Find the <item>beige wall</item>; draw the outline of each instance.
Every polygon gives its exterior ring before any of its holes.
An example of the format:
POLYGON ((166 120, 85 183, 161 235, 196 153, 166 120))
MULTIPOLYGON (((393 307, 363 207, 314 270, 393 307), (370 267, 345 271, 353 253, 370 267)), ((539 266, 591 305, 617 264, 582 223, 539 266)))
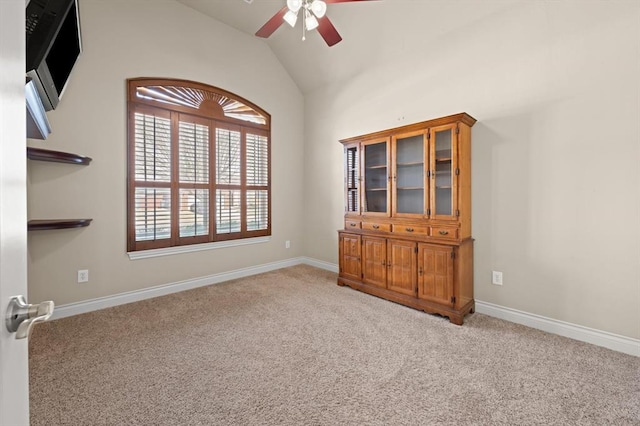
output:
POLYGON ((305 165, 306 215, 313 226, 306 235, 305 255, 337 264, 337 229, 342 227, 343 203, 342 151, 339 139, 464 111, 479 120, 473 129, 473 234, 475 238, 475 295, 479 300, 633 338, 640 338, 640 184, 639 81, 640 7, 637 2, 531 2, 484 18, 454 33, 445 34, 439 39, 422 41, 420 28, 407 28, 406 40, 412 40, 412 49, 402 48, 396 57, 385 58, 386 65, 373 65, 356 77, 305 95, 305 165), (491 285, 491 270, 504 272, 504 286, 491 285))
POLYGON ((302 236, 301 231, 303 187, 302 180, 303 98, 296 86, 265 43, 204 16, 174 1, 160 0, 80 0, 84 50, 74 70, 59 108, 48 113, 53 132, 47 141, 30 141, 28 145, 83 154, 94 159, 88 167, 42 162, 28 162, 28 207, 30 219, 91 217, 95 220, 89 227, 75 230, 29 232, 29 300, 53 300, 60 305, 189 279, 300 256, 302 252, 302 236), (225 89, 252 101, 272 115, 272 238, 270 243, 131 261, 126 254, 126 78, 140 76, 174 77, 198 81, 225 89), (77 269, 89 269, 90 281, 85 284, 77 284, 77 269), (291 249, 285 249, 284 240, 291 240, 291 249))

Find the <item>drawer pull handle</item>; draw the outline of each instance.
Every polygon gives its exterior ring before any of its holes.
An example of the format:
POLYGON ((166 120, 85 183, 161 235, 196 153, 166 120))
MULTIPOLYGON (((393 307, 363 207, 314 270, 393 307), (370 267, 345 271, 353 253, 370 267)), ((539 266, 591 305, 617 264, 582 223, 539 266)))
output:
POLYGON ((375 229, 379 229, 379 225, 375 224, 371 226, 373 227, 371 228, 375 229))
POLYGON ((415 230, 412 228, 406 228, 406 231, 408 232, 412 232, 415 230))
POLYGON ((356 225, 356 223, 352 223, 354 222, 350 223, 351 228, 352 227, 355 227, 356 225))
POLYGON ((447 235, 449 232, 445 230, 440 230, 439 233, 441 235, 447 235))

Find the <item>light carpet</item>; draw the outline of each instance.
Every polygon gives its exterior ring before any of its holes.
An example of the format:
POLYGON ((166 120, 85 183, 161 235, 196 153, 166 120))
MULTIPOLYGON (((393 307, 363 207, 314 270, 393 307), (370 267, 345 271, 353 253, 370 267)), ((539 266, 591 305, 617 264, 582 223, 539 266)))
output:
POLYGON ((464 326, 451 325, 448 320, 336 285, 336 274, 303 265, 37 325, 30 339, 31 425, 484 425, 640 425, 640 358, 627 355, 476 313, 466 317, 464 326))

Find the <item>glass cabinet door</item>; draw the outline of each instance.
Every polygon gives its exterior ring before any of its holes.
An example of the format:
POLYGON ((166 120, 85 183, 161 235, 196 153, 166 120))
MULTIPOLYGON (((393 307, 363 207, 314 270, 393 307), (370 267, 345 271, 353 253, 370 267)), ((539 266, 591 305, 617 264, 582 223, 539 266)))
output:
POLYGON ((364 183, 364 187, 363 212, 388 213, 389 196, 388 181, 389 177, 388 166, 388 150, 389 144, 387 139, 380 141, 363 143, 364 183))
POLYGON ((433 161, 431 169, 431 179, 432 187, 431 198, 431 216, 443 216, 449 219, 456 214, 457 202, 457 194, 456 163, 457 151, 455 125, 449 125, 431 129, 430 139, 433 161))
POLYGON ((345 208, 347 213, 358 213, 360 208, 359 203, 359 189, 360 185, 359 164, 359 154, 357 145, 345 146, 345 183, 346 199, 345 208))
POLYGON ((425 199, 425 181, 424 177, 425 173, 426 156, 425 147, 425 132, 413 133, 415 134, 402 135, 394 138, 393 153, 392 158, 395 158, 393 179, 394 197, 393 196, 394 206, 393 210, 394 214, 400 214, 423 215, 426 210, 425 199))

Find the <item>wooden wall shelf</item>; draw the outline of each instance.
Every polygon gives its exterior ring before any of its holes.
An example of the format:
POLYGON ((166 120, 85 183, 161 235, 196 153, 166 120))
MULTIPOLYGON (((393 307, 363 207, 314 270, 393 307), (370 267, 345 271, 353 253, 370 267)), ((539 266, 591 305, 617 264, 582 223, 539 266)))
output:
POLYGON ((50 220, 32 220, 28 221, 28 231, 37 230, 43 230, 64 229, 84 227, 89 226, 92 220, 93 219, 54 219, 50 220))
POLYGON ((27 147, 27 158, 32 160, 65 163, 84 165, 88 165, 92 160, 92 158, 75 154, 38 148, 27 147))

